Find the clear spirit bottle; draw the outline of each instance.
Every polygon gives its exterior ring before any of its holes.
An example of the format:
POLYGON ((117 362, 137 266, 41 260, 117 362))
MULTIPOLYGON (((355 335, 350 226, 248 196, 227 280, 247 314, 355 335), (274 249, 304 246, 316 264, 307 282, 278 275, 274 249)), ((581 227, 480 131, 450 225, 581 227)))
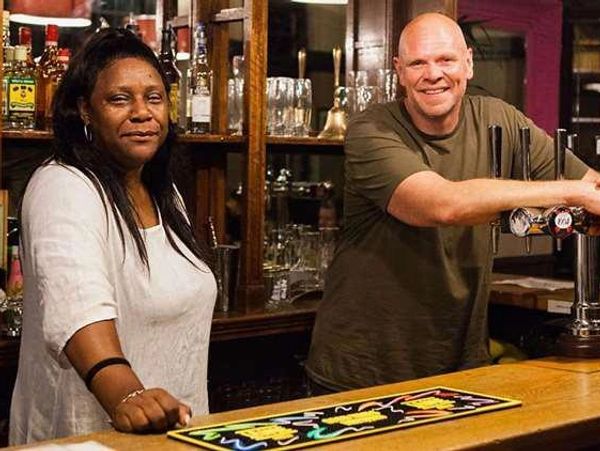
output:
POLYGON ((189 93, 191 100, 191 117, 189 129, 192 133, 204 134, 210 133, 211 129, 212 97, 212 71, 209 66, 208 57, 206 25, 200 21, 195 28, 195 45, 191 68, 191 75, 189 79, 190 88, 189 93))

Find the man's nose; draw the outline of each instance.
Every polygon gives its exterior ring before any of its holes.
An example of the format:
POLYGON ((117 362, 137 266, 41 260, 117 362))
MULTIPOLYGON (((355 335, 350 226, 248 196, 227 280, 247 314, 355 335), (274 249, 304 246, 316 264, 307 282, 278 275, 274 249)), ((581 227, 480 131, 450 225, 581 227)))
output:
POLYGON ((443 72, 437 64, 433 63, 431 64, 427 64, 425 70, 425 77, 430 80, 437 80, 443 77, 443 72))

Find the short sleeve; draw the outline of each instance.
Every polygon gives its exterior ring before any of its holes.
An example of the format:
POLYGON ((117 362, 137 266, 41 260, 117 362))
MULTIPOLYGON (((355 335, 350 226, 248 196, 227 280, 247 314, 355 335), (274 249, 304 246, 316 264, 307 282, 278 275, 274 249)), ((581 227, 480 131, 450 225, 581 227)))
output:
POLYGON ((351 185, 357 192, 373 202, 385 211, 394 191, 401 182, 414 173, 431 170, 425 163, 422 154, 413 150, 404 142, 399 134, 383 121, 378 121, 376 115, 371 112, 379 110, 375 108, 366 111, 353 119, 349 125, 345 144, 346 164, 346 183, 351 185))
POLYGON ((41 308, 43 335, 50 354, 63 365, 67 363, 62 353, 65 346, 74 333, 85 326, 98 321, 112 319, 118 315, 110 277, 107 238, 109 232, 107 214, 102 199, 90 180, 77 170, 55 164, 51 164, 38 170, 29 182, 23 201, 22 218, 23 262, 25 271, 25 289, 36 293, 39 299, 25 298, 41 308))
MULTIPOLYGON (((531 133, 531 161, 532 179, 537 180, 552 180, 555 176, 554 140, 544 130, 540 128, 530 119, 517 110, 514 109, 519 118, 519 122, 530 129, 531 133)), ((565 175, 567 179, 581 179, 585 174, 589 168, 586 164, 581 161, 573 152, 567 148, 565 158, 565 175)))

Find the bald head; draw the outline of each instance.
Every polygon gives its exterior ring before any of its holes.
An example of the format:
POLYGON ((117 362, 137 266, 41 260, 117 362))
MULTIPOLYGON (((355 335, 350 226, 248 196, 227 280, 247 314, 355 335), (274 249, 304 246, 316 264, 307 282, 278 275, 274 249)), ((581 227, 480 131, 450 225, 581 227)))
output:
POLYGON ((456 50, 463 51, 467 51, 467 46, 462 31, 456 22, 447 16, 439 13, 424 13, 416 17, 405 26, 400 36, 398 47, 398 56, 403 57, 406 53, 406 49, 413 46, 417 42, 429 39, 433 36, 438 36, 452 43, 456 50))
POLYGON ((472 51, 468 49, 463 35, 456 22, 444 15, 437 13, 426 13, 416 17, 404 28, 399 41, 398 56, 394 58, 394 66, 398 75, 398 80, 404 91, 404 104, 413 122, 421 131, 433 135, 442 135, 452 132, 458 123, 461 102, 466 91, 467 81, 473 77, 472 51))

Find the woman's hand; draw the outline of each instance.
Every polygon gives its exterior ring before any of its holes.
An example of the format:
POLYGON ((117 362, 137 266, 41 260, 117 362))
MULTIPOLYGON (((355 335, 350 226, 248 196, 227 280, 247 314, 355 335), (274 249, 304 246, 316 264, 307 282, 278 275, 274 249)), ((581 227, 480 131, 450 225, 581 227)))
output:
POLYGON ((128 395, 115 406, 112 416, 113 425, 118 431, 131 433, 162 432, 177 426, 186 426, 189 422, 192 413, 190 407, 180 402, 162 388, 154 388, 142 391, 138 394, 128 395))

